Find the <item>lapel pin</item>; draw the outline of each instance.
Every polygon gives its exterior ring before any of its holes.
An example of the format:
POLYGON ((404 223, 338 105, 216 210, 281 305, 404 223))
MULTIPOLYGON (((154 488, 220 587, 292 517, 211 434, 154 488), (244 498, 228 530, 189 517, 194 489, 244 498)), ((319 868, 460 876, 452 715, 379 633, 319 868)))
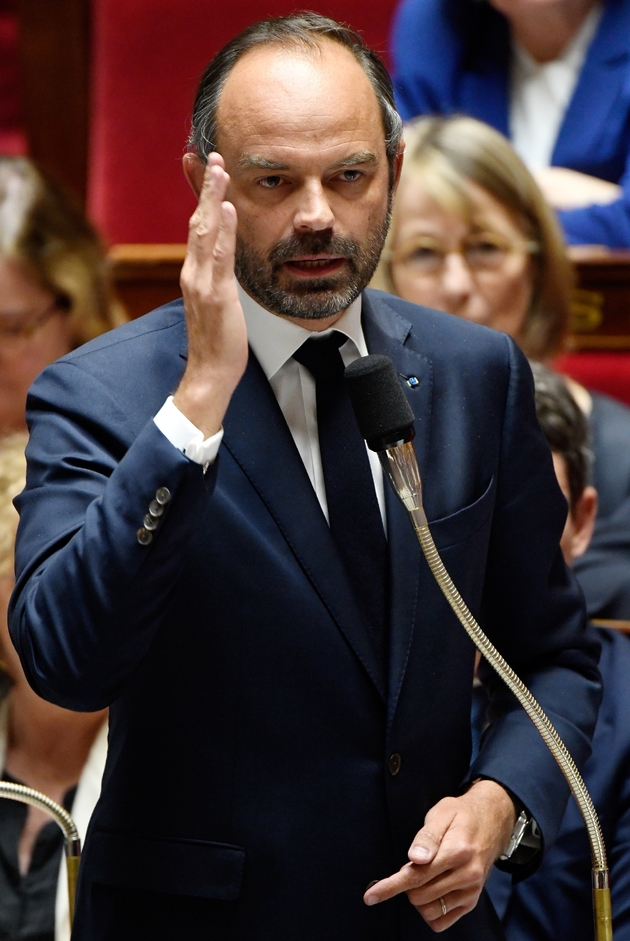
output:
POLYGON ((409 387, 414 388, 415 388, 420 384, 419 379, 415 376, 409 376, 406 380, 409 387))

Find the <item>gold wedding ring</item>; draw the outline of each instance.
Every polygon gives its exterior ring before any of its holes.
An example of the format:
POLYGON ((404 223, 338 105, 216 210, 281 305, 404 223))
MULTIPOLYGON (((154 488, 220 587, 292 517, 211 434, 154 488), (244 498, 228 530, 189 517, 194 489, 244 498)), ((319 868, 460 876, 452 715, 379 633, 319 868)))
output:
POLYGON ((443 897, 440 897, 439 900, 441 906, 442 916, 445 916, 447 913, 447 907, 445 901, 443 897))

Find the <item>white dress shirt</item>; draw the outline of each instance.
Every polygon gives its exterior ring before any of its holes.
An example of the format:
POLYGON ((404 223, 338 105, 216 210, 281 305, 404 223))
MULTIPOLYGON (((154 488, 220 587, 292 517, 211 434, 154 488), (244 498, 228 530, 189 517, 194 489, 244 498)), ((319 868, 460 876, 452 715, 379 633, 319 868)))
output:
MULTIPOLYGON (((283 414, 326 518, 328 514, 317 425, 315 380, 306 368, 293 359, 293 354, 313 333, 290 320, 270 313, 249 296, 239 285, 238 290, 246 321, 249 344, 269 382, 283 414)), ((171 396, 153 419, 170 442, 196 463, 207 464, 215 460, 223 435, 222 431, 204 441, 202 433, 176 407, 171 396)), ((343 333, 348 338, 339 351, 346 366, 368 352, 361 324, 361 298, 359 297, 343 314, 333 327, 316 335, 324 337, 335 331, 343 333)), ((384 484, 378 455, 366 448, 374 480, 377 497, 382 517, 385 524, 384 484)))
POLYGON ((510 80, 510 136, 513 147, 527 166, 532 171, 549 166, 557 138, 568 106, 573 95, 588 48, 596 32, 603 10, 599 3, 589 13, 580 29, 558 58, 546 63, 537 63, 527 51, 516 42, 512 43, 512 62, 510 80))

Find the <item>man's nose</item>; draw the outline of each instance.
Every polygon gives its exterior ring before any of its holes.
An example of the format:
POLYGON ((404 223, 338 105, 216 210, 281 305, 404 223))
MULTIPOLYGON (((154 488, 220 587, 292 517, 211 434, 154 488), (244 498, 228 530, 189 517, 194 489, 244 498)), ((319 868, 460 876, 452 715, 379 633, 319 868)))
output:
POLYGON ((333 227, 335 219, 325 191, 320 182, 313 182, 304 186, 299 193, 293 223, 296 231, 321 231, 333 227))

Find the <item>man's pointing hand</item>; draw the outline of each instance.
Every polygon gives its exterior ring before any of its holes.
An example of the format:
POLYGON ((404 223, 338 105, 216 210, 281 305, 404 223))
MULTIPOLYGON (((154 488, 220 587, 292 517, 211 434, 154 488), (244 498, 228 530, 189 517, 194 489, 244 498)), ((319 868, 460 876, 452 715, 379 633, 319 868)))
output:
POLYGON ((409 851, 409 862, 393 875, 375 884, 365 893, 364 900, 368 905, 377 904, 404 892, 433 931, 440 932, 452 925, 476 906, 491 866, 507 845, 515 822, 514 805, 507 792, 493 781, 484 780, 476 783, 461 797, 443 799, 427 813, 424 826, 417 834, 409 851))

